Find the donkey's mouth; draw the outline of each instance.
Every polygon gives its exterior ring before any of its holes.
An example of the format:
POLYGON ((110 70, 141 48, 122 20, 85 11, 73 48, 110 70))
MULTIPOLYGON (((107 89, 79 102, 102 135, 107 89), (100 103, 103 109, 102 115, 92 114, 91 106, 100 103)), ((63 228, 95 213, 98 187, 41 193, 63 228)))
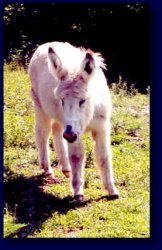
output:
POLYGON ((64 131, 63 136, 69 143, 72 143, 77 140, 77 134, 73 133, 74 132, 70 133, 65 132, 64 131))

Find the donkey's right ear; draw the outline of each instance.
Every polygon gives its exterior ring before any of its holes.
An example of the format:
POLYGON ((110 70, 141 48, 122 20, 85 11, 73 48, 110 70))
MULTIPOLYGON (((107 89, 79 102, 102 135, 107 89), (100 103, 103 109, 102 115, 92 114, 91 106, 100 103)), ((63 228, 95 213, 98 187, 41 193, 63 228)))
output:
POLYGON ((48 55, 51 63, 55 70, 59 70, 61 67, 61 61, 57 54, 55 52, 53 48, 51 47, 49 47, 48 50, 48 55))
POLYGON ((49 47, 48 50, 49 63, 48 64, 49 70, 53 76, 57 79, 62 81, 66 79, 67 73, 66 69, 64 69, 64 68, 61 61, 59 56, 57 55, 52 47, 49 47))

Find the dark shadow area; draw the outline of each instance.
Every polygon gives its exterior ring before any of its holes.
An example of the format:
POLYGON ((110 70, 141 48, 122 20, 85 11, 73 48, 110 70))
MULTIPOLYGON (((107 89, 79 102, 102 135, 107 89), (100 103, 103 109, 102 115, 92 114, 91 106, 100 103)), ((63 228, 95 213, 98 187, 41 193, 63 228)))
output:
MULTIPOLYGON (((25 238, 34 233, 35 230, 41 230, 41 226, 43 222, 52 216, 52 213, 57 212, 61 214, 65 214, 71 209, 75 209, 82 206, 86 206, 89 203, 103 199, 107 199, 106 195, 94 200, 95 199, 86 200, 80 203, 76 202, 72 197, 68 196, 62 199, 51 194, 48 194, 43 191, 43 188, 45 184, 44 180, 43 175, 39 175, 28 178, 23 177, 25 176, 20 176, 16 178, 8 179, 8 181, 4 183, 4 207, 8 206, 7 207, 10 213, 14 215, 15 223, 25 223, 28 225, 15 232, 7 237, 12 237, 16 236, 20 238, 25 238)), ((8 173, 11 178, 15 174, 11 172, 12 173, 8 173)))

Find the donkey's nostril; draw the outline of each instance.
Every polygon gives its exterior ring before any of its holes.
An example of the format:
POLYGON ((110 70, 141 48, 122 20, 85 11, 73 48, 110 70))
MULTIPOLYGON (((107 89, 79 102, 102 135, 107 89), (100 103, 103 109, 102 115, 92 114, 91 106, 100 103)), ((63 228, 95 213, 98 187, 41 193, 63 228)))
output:
POLYGON ((65 131, 63 134, 63 136, 67 141, 70 140, 71 136, 70 134, 65 131))
POLYGON ((63 136, 69 143, 73 143, 77 138, 77 134, 73 133, 74 132, 70 133, 66 133, 68 132, 66 130, 63 134, 63 136))
POLYGON ((73 132, 72 137, 73 143, 77 138, 77 134, 74 134, 73 132))

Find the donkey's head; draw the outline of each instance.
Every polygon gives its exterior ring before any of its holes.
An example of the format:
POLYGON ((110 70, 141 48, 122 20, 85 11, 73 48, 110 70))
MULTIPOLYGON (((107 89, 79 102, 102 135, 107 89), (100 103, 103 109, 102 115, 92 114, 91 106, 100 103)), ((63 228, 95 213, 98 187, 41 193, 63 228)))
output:
POLYGON ((95 71, 96 66, 95 61, 93 56, 93 52, 89 51, 84 51, 84 54, 78 68, 77 66, 74 71, 68 70, 68 65, 63 66, 62 62, 60 58, 56 53, 53 48, 50 47, 48 51, 49 58, 51 63, 50 70, 53 75, 58 81, 59 83, 54 93, 56 98, 60 101, 60 105, 62 106, 62 111, 64 115, 64 131, 63 136, 69 143, 73 143, 77 138, 77 137, 83 133, 87 126, 92 114, 92 110, 91 99, 89 93, 89 83, 95 71))

